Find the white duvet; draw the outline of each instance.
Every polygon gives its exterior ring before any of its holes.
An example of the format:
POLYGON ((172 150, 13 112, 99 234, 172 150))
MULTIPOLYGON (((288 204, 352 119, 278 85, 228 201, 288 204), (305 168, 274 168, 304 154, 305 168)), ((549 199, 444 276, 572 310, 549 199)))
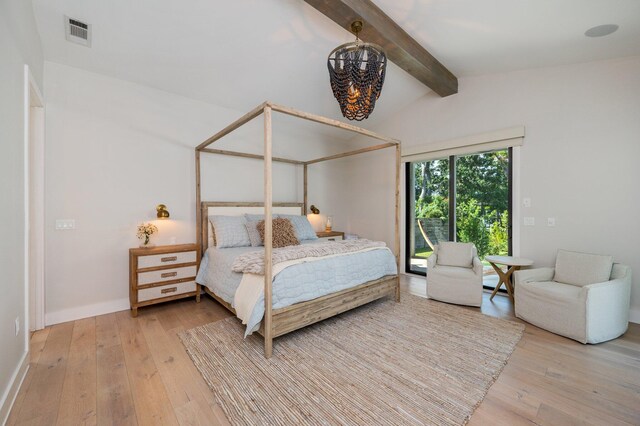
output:
MULTIPOLYGON (((240 284, 235 293, 233 305, 237 316, 241 320, 243 324, 249 327, 245 335, 250 334, 258 329, 262 318, 257 323, 252 325, 251 323, 255 323, 256 312, 264 309, 264 275, 248 273, 244 273, 240 284)), ((275 264, 272 269, 272 276, 274 285, 277 283, 276 276, 286 269, 296 265, 305 263, 326 261, 328 259, 341 257, 368 252, 376 250, 383 250, 389 253, 393 259, 393 255, 387 247, 370 247, 358 251, 346 254, 336 254, 318 257, 309 257, 291 260, 275 264)), ((365 278, 365 281, 359 282, 353 286, 361 284, 369 280, 365 278)), ((389 272, 389 274, 394 274, 398 271, 389 272)), ((277 290, 272 287, 272 293, 277 290)), ((392 262, 395 271, 395 262, 392 262)))

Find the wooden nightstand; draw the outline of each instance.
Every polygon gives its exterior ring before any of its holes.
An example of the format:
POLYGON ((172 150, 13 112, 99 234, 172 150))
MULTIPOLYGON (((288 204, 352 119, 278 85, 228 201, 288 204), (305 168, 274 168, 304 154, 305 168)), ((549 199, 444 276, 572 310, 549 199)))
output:
POLYGON ((196 297, 196 302, 200 302, 200 285, 196 284, 195 279, 199 263, 198 248, 196 244, 184 244, 182 245, 171 245, 146 248, 133 248, 129 250, 130 276, 130 303, 132 316, 136 318, 138 308, 149 305, 194 296, 196 297))
POLYGON ((324 231, 320 232, 316 232, 317 237, 318 235, 319 240, 326 241, 339 241, 344 240, 344 232, 334 231, 324 231))

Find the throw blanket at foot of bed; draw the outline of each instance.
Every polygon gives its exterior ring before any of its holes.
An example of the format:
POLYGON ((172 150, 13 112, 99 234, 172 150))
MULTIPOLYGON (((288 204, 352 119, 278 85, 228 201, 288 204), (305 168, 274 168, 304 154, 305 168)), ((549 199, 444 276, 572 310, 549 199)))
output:
MULTIPOLYGON (((358 252, 363 250, 382 247, 386 247, 385 242, 372 241, 365 239, 360 239, 356 240, 348 240, 337 242, 328 242, 315 244, 290 246, 278 248, 274 248, 272 252, 272 261, 274 266, 283 262, 307 258, 317 258, 335 255, 358 252)), ((234 272, 258 274, 264 275, 264 251, 248 252, 240 256, 234 261, 232 268, 234 272)))

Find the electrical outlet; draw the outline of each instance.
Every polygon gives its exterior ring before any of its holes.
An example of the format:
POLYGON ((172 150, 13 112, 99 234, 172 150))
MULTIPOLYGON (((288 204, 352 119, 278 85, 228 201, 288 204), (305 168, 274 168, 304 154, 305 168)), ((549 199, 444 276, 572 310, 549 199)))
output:
POLYGON ((524 208, 525 207, 531 207, 531 199, 529 198, 523 198, 522 203, 524 208))
POLYGON ((59 219, 55 221, 55 229, 58 230, 70 230, 75 229, 75 220, 73 219, 59 219))
POLYGON ((554 217, 551 217, 547 218, 547 226, 551 227, 555 227, 556 223, 556 219, 554 217))
POLYGON ((533 217, 524 217, 524 225, 527 226, 534 226, 535 224, 535 218, 533 217))
POLYGON ((18 336, 20 329, 20 322, 19 317, 16 317, 15 320, 15 336, 18 336))

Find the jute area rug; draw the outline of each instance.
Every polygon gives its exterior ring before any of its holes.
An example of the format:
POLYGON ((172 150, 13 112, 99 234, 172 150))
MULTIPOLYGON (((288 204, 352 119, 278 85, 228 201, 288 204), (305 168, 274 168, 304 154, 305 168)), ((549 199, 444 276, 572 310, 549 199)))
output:
POLYGON ((464 425, 501 371, 522 335, 524 325, 487 316, 476 311, 404 294, 401 304, 389 299, 381 300, 275 339, 273 358, 266 360, 263 355, 263 340, 259 335, 243 339, 243 326, 233 317, 186 331, 180 335, 188 353, 210 387, 231 423, 235 425, 395 425, 404 424, 427 425, 464 425))

